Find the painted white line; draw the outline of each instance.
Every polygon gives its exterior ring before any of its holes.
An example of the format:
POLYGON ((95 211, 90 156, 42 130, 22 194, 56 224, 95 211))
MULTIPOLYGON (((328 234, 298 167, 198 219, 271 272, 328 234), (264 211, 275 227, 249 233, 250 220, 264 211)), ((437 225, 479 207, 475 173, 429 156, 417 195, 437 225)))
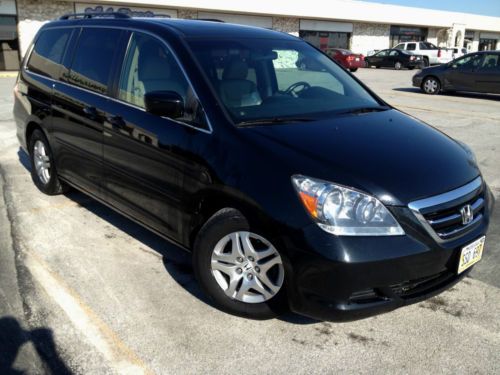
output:
POLYGON ((76 292, 72 291, 69 287, 65 285, 61 278, 48 267, 44 260, 31 251, 24 251, 26 258, 26 265, 30 271, 34 279, 39 283, 54 302, 56 302, 65 313, 76 329, 80 331, 86 338, 91 345, 108 361, 108 365, 118 373, 130 375, 143 374, 151 374, 151 372, 137 355, 120 340, 117 334, 98 317, 78 296, 76 292))

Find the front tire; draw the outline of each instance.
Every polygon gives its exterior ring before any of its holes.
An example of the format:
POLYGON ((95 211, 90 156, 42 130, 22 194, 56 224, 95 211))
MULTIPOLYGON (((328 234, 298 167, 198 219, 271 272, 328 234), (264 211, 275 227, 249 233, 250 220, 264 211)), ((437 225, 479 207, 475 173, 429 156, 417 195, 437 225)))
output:
POLYGON ((67 190, 67 186, 61 183, 57 175, 54 158, 47 139, 44 134, 40 129, 35 129, 30 138, 28 147, 30 156, 31 168, 31 175, 34 183, 40 191, 48 195, 57 195, 63 193, 67 190))
POLYGON ((401 70, 403 67, 402 63, 398 61, 398 62, 395 63, 394 68, 397 70, 401 70))
POLYGON ((287 308, 285 286, 284 267, 282 255, 270 241, 264 237, 262 232, 250 227, 249 223, 238 210, 227 208, 219 211, 211 217, 201 229, 195 241, 193 255, 193 266, 195 275, 202 289, 210 298, 219 309, 234 315, 255 319, 267 319, 274 318, 285 312, 287 308))
POLYGON ((359 69, 357 68, 350 68, 350 70, 349 68, 350 72, 355 72, 359 69))
POLYGON ((421 88, 423 92, 429 95, 435 95, 439 93, 441 89, 441 85, 439 80, 437 78, 433 77, 428 77, 423 80, 421 88))

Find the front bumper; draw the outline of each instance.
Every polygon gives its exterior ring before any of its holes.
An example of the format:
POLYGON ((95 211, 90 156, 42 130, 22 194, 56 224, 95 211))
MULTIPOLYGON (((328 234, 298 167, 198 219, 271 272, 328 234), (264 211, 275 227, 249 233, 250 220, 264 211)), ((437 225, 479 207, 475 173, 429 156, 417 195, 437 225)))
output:
POLYGON ((414 87, 419 87, 419 89, 422 85, 423 78, 422 76, 415 75, 412 79, 412 83, 414 87))
POLYGON ((436 243, 422 227, 417 224, 410 210, 404 207, 393 208, 393 212, 405 230, 406 235, 390 237, 340 237, 331 235, 323 231, 314 223, 303 230, 300 238, 288 239, 287 283, 290 306, 294 312, 317 319, 333 321, 347 321, 359 319, 390 311, 400 307, 427 299, 449 288, 468 274, 468 270, 459 275, 456 274, 461 248, 486 234, 493 199, 488 189, 486 206, 483 219, 480 225, 456 240, 443 244, 436 243))

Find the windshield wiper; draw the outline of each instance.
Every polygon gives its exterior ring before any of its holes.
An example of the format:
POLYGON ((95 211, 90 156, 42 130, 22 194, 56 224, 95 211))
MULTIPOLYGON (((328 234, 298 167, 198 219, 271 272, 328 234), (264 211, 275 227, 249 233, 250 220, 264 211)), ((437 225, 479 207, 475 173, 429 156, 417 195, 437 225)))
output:
POLYGON ((350 109, 343 111, 340 112, 340 114, 361 114, 373 112, 380 112, 385 111, 390 109, 390 107, 386 106, 375 106, 373 107, 359 107, 350 109))
POLYGON ((236 125, 240 127, 245 126, 249 126, 261 124, 283 124, 297 122, 307 122, 314 121, 314 118, 306 117, 274 117, 270 118, 266 118, 244 121, 242 121, 236 124, 236 125))

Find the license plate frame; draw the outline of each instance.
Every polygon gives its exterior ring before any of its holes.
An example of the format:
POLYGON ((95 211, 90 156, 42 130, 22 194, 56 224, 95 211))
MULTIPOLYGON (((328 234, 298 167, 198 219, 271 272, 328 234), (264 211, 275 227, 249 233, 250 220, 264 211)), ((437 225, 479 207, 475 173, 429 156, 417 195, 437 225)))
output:
POLYGON ((471 243, 465 246, 461 250, 457 270, 457 274, 459 274, 471 267, 482 259, 483 249, 484 251, 485 236, 483 236, 471 243))

